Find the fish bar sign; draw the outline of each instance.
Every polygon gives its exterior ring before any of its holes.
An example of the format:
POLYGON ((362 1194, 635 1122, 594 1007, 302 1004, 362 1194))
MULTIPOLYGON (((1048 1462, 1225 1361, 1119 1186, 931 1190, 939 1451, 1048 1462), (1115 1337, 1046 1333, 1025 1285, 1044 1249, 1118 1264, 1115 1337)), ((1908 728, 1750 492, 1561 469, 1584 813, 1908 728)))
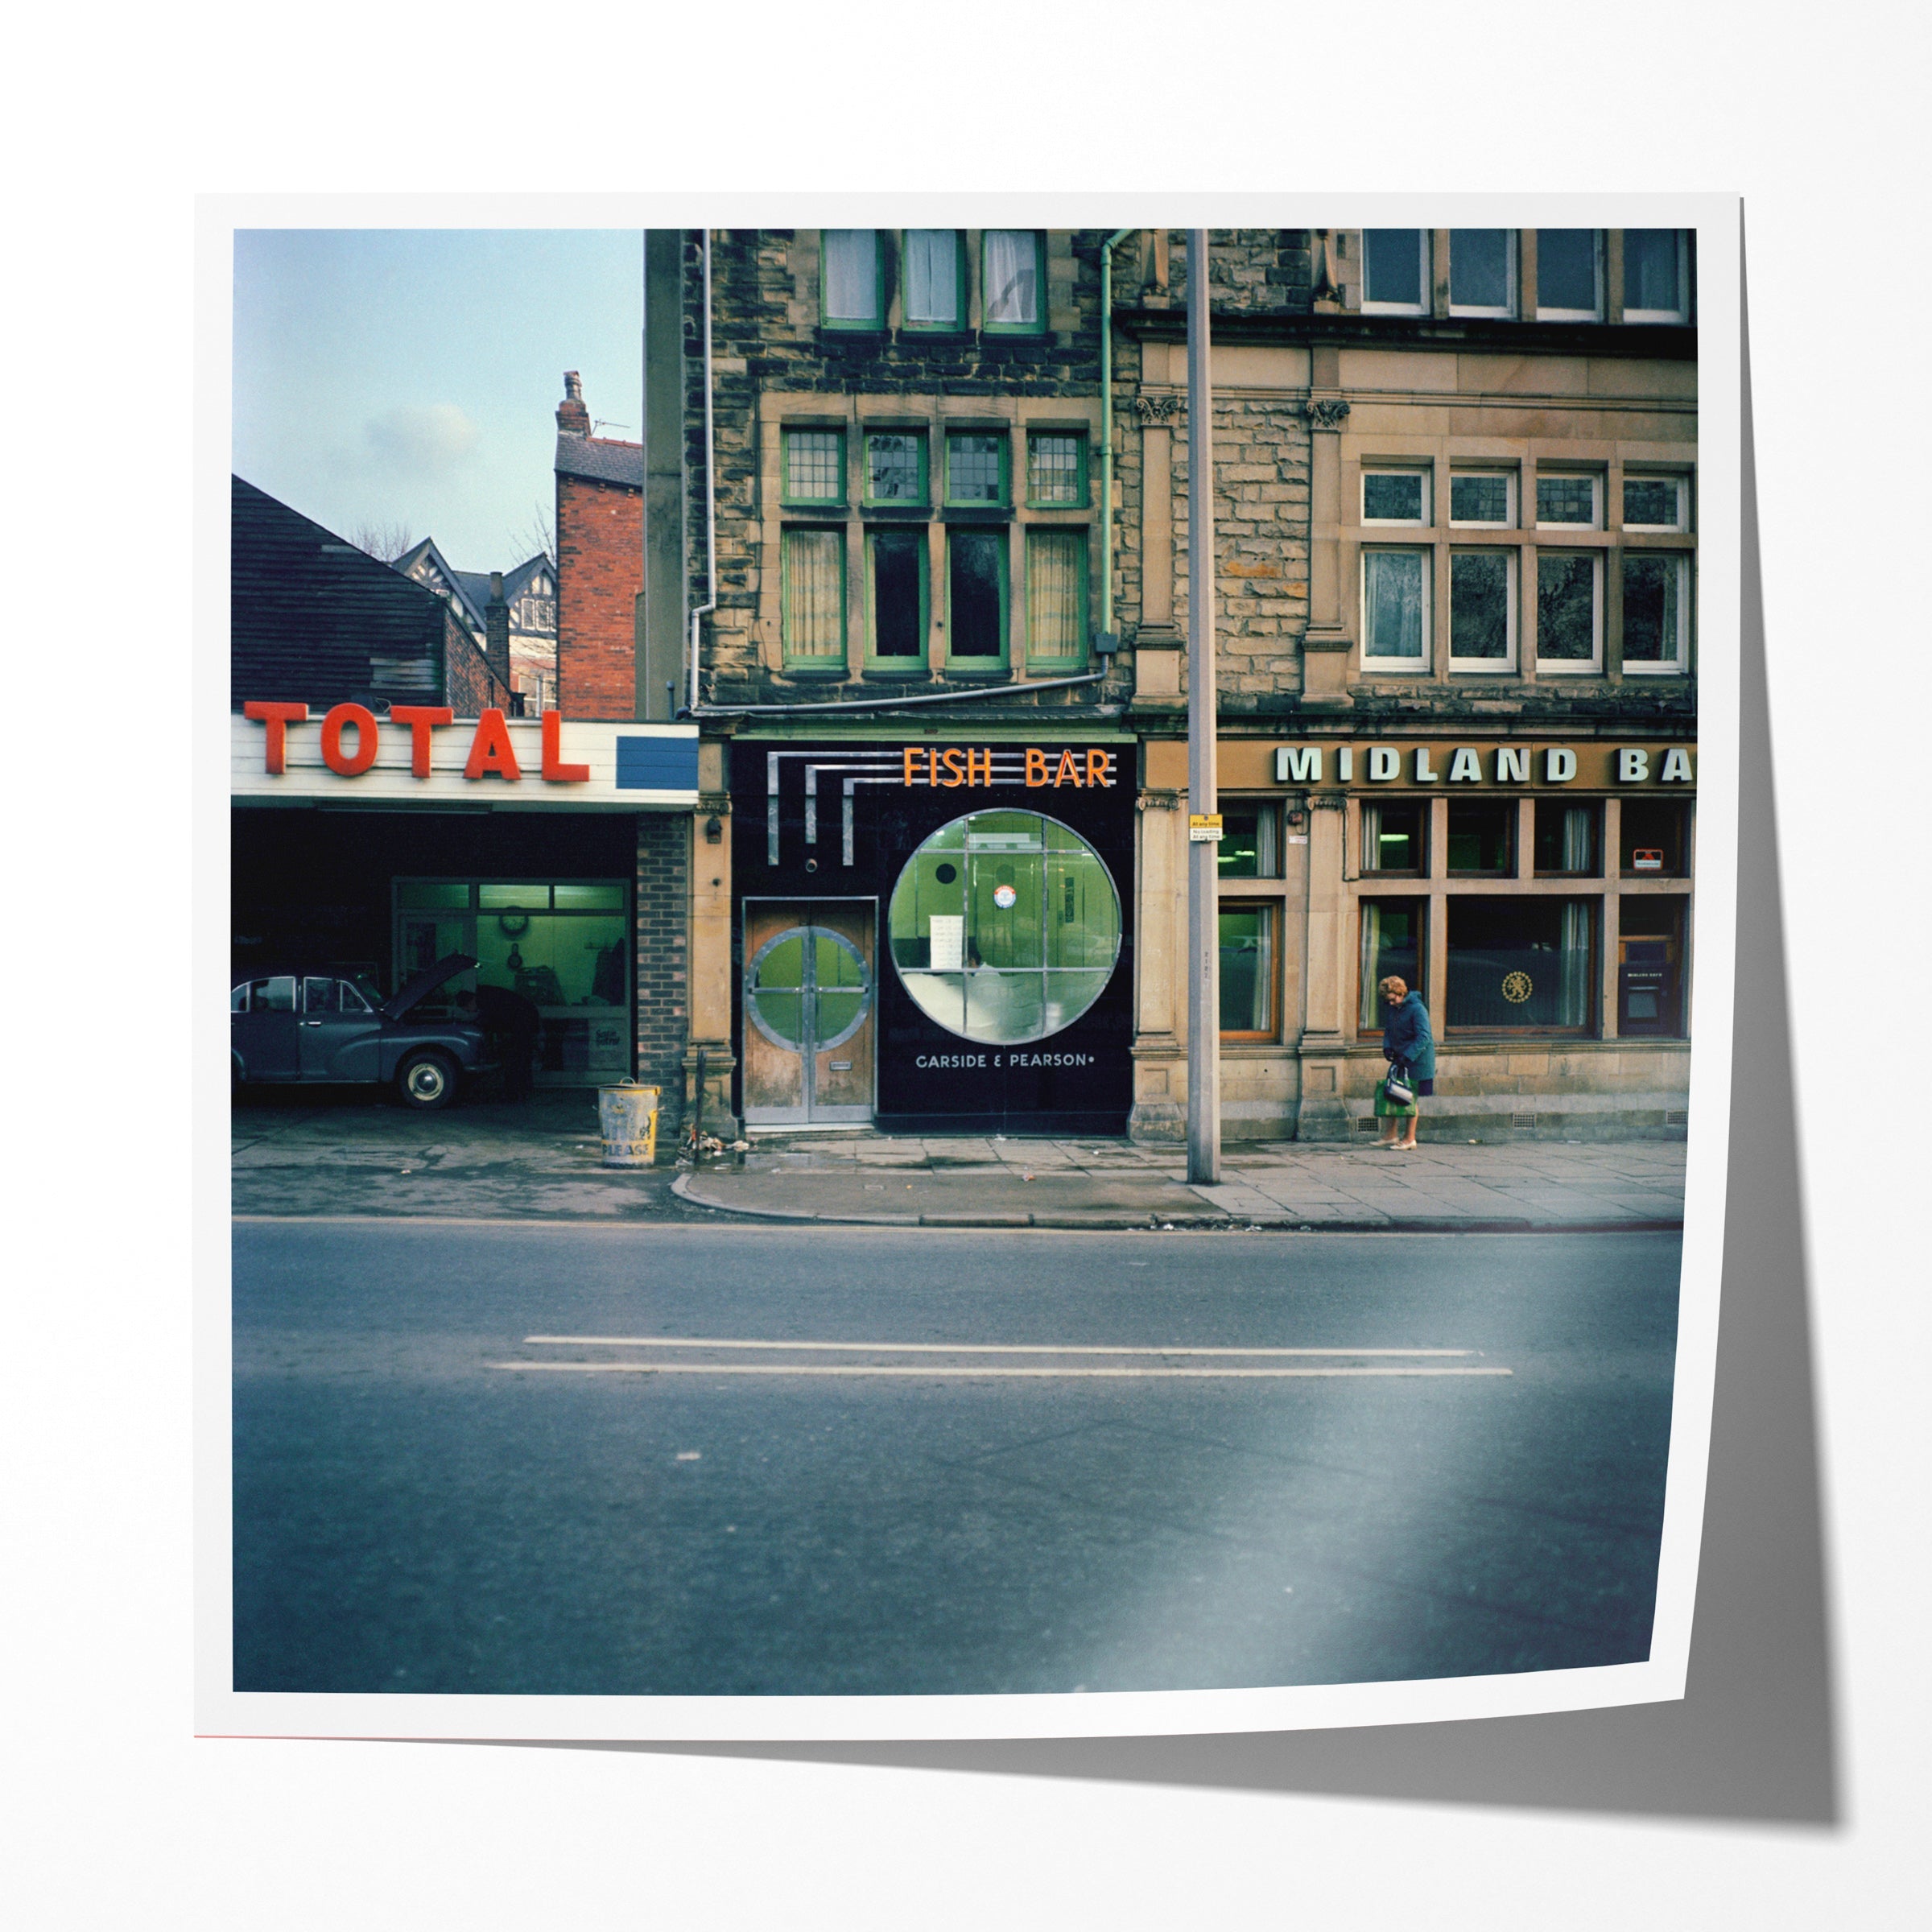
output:
POLYGON ((993 747, 907 745, 902 751, 902 782, 905 786, 986 787, 1018 782, 1030 789, 1068 787, 1112 787, 1118 782, 1117 753, 1095 745, 1051 749, 1030 746, 1018 751, 1002 746, 997 770, 993 747))

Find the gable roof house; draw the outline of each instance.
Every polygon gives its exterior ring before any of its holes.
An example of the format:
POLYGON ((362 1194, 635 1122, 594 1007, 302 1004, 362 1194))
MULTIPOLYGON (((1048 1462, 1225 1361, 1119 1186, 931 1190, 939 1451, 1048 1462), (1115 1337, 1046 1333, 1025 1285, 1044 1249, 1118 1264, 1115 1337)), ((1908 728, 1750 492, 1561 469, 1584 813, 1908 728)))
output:
POLYGON ((557 596, 555 564, 541 550, 507 572, 485 572, 457 570, 444 557, 432 539, 424 539, 395 560, 393 568, 434 592, 455 611, 480 646, 489 653, 493 608, 500 603, 506 634, 511 686, 522 697, 526 714, 555 707, 557 684, 557 596))

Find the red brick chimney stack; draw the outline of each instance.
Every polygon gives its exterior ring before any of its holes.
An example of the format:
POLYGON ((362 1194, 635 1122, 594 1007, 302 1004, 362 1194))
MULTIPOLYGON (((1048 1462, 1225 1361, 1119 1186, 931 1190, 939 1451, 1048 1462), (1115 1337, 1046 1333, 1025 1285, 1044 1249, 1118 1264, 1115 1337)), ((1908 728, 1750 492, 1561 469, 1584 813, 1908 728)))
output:
POLYGON ((503 578, 502 572, 491 572, 489 581, 489 597, 485 607, 486 636, 485 654, 489 664, 507 689, 510 683, 510 611, 503 593, 503 578))
POLYGON ((565 398, 557 409, 556 419, 559 431, 588 436, 591 428, 591 419, 583 398, 581 379, 579 372, 571 371, 564 373, 565 398))

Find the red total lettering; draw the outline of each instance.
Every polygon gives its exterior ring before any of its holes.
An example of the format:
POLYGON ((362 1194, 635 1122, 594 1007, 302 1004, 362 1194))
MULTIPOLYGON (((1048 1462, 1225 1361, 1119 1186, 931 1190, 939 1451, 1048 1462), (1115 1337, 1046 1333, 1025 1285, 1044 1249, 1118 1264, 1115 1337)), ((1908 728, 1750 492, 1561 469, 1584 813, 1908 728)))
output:
POLYGON ((270 775, 283 775, 285 770, 286 751, 286 726, 290 723, 306 721, 309 715, 307 704, 250 700, 244 703, 244 715, 250 720, 262 722, 266 728, 265 746, 265 772, 270 775))
POLYGON ((588 763, 565 764, 561 761, 560 741, 561 713, 553 709, 541 712, 542 776, 546 781, 564 782, 586 782, 590 776, 588 763))
POLYGON ((520 780, 521 774, 508 731, 504 712, 495 707, 485 709, 479 717, 464 773, 465 778, 473 780, 491 774, 514 782, 520 780))
POLYGON ((339 775, 355 778, 368 770, 375 760, 378 743, 378 720, 367 708, 351 701, 333 706, 323 720, 321 729, 321 753, 326 766, 339 775), (342 745, 344 728, 353 725, 357 732, 357 749, 353 756, 345 754, 342 745))
POLYGON ((431 772, 431 733, 436 728, 451 724, 454 720, 453 710, 447 707, 425 707, 392 705, 389 715, 392 722, 407 725, 411 732, 411 773, 416 778, 428 778, 431 772))

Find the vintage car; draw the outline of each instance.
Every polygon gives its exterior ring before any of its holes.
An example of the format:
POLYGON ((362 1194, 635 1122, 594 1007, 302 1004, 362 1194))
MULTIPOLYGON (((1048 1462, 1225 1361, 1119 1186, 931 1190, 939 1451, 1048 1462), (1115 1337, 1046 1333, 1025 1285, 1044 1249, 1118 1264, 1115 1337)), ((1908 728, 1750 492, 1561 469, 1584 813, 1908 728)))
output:
POLYGON ((411 978, 387 1000, 367 974, 339 968, 257 972, 233 985, 231 993, 231 1053, 233 1084, 392 1084, 404 1104, 419 1109, 440 1108, 453 1096, 462 1078, 489 1068, 485 1032, 474 1017, 430 999, 452 979, 478 964, 474 956, 448 954, 411 978))

